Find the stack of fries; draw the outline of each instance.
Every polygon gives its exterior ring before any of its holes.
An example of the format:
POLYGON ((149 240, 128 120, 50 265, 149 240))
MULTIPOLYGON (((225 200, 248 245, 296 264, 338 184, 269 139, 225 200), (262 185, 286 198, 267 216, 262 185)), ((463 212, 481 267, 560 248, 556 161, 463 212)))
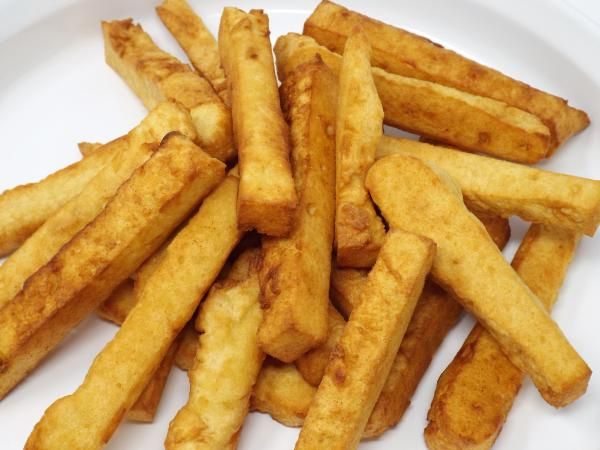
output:
POLYGON ((102 22, 106 61, 150 110, 144 120, 127 134, 105 144, 79 143, 82 159, 39 182, 15 188, 0 195, 0 254, 8 257, 0 267, 0 398, 5 396, 41 363, 84 318, 93 313, 120 326, 116 335, 97 356, 78 390, 54 402, 34 427, 24 447, 31 450, 102 449, 123 420, 152 422, 173 364, 189 372, 189 398, 171 422, 163 445, 168 449, 236 449, 244 419, 251 410, 267 413, 285 425, 302 428, 295 449, 354 449, 362 439, 378 437, 398 423, 439 346, 465 309, 479 321, 436 385, 423 438, 430 449, 488 449, 494 444, 526 374, 550 406, 565 407, 585 393, 592 372, 549 315, 581 235, 592 236, 600 222, 600 182, 525 166, 551 156, 568 138, 589 126, 588 116, 562 99, 529 86, 406 31, 324 0, 306 20, 302 34, 289 33, 277 39, 272 52, 268 16, 261 10, 223 9, 217 41, 185 0, 165 0, 155 11, 189 57, 191 67, 165 52, 131 19, 102 22), (532 223, 510 266, 500 252, 510 237, 508 218, 513 215, 532 223), (382 135, 384 123, 422 136, 421 142, 382 135))

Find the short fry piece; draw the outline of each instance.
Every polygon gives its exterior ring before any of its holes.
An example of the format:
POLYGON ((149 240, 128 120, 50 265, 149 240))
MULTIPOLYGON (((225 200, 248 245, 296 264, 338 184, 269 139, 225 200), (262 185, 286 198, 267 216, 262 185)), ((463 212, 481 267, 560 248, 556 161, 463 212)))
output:
POLYGON ((317 389, 305 380, 293 364, 285 364, 272 359, 267 359, 260 372, 251 397, 251 410, 269 414, 275 420, 289 427, 301 427, 305 417, 317 389))
POLYGON ((238 181, 236 176, 230 172, 225 181, 206 198, 197 213, 177 235, 166 249, 166 254, 140 294, 137 304, 112 340, 95 359, 82 385, 71 395, 58 400, 50 406, 30 436, 26 448, 31 449, 42 447, 49 450, 76 449, 88 450, 99 449, 108 441, 125 414, 135 402, 159 365, 178 334, 192 316, 204 293, 208 290, 229 255, 241 237, 237 228, 236 203, 238 181))
POLYGON ((259 330, 259 343, 265 352, 285 362, 292 362, 308 350, 322 343, 327 338, 327 310, 334 220, 335 188, 335 145, 333 133, 337 87, 336 79, 322 62, 318 61, 300 67, 297 72, 284 83, 282 90, 284 108, 291 127, 294 178, 300 202, 293 217, 294 222, 290 235, 284 238, 263 237, 263 261, 260 274, 264 319, 259 330))
POLYGON ((58 210, 16 251, 0 267, 0 306, 5 305, 21 290, 26 280, 53 257, 63 246, 99 214, 118 189, 131 175, 134 171, 151 157, 166 134, 172 131, 178 131, 191 138, 196 137, 188 112, 172 103, 165 102, 149 113, 145 119, 125 136, 105 145, 105 150, 81 161, 86 161, 115 152, 113 157, 88 183, 77 196, 75 196, 58 210))
POLYGON ((507 263, 481 224, 464 206, 460 192, 454 181, 439 168, 432 168, 418 158, 395 155, 378 160, 368 172, 366 184, 375 202, 390 225, 425 235, 436 242, 438 250, 432 269, 433 280, 453 293, 465 308, 472 312, 499 342, 513 363, 528 373, 546 401, 558 407, 571 403, 585 392, 592 371, 571 345, 536 297, 507 263))
POLYGON ((435 253, 435 245, 429 239, 392 229, 387 235, 377 260, 368 278, 368 286, 362 290, 363 299, 353 311, 329 363, 322 381, 313 400, 295 448, 312 450, 321 449, 331 450, 356 448, 368 419, 378 397, 399 347, 420 294, 435 253))
MULTIPOLYGON (((18 248, 54 214, 83 190, 88 182, 102 170, 120 150, 122 141, 115 141, 108 150, 91 158, 79 161, 55 172, 39 182, 22 185, 5 191, 0 194, 0 257, 5 256, 18 248)), ((4 291, 0 280, 0 296, 4 297, 4 291)), ((0 306, 4 303, 0 299, 0 306)))
POLYGON ((377 144, 383 132, 383 110, 371 75, 370 56, 370 45, 363 32, 357 32, 347 41, 341 65, 339 78, 340 82, 336 122, 336 199, 335 232, 336 260, 340 266, 369 268, 373 265, 383 241, 385 234, 383 223, 376 213, 364 185, 364 179, 368 169, 374 161, 377 144))
MULTIPOLYGON (((477 324, 452 362, 440 377, 428 416, 429 423, 425 431, 425 437, 429 450, 481 450, 491 448, 501 430, 525 375, 510 362, 494 339, 481 325, 477 324)), ((523 240, 511 264, 523 280, 539 298, 547 309, 552 308, 579 240, 579 235, 567 231, 553 230, 540 225, 532 225, 523 240)))
POLYGON ((328 311, 328 336, 326 341, 321 345, 309 351, 296 360, 295 364, 297 368, 302 375, 304 379, 314 386, 318 386, 325 372, 326 367, 328 363, 330 355, 333 351, 344 329, 346 322, 339 312, 330 304, 328 311))
MULTIPOLYGON (((537 116, 490 98, 475 95, 429 81, 415 79, 389 73, 375 66, 371 72, 384 110, 384 123, 471 151, 485 153, 497 157, 524 163, 535 163, 546 156, 550 139, 550 132, 537 116)), ((277 39, 275 47, 279 75, 283 80, 293 68, 319 54, 335 74, 339 73, 342 57, 317 44, 312 38, 291 33, 277 39)))
POLYGON ((124 80, 149 110, 153 109, 157 104, 165 100, 178 102, 189 110, 198 134, 198 142, 207 153, 223 161, 231 160, 236 155, 232 144, 231 113, 214 91, 208 81, 171 55, 158 48, 151 38, 140 26, 133 23, 131 19, 118 21, 102 22, 106 61, 124 80))
POLYGON ((190 381, 190 393, 188 401, 171 422, 165 444, 166 450, 174 450, 194 448, 221 450, 236 448, 243 423, 249 409, 250 396, 265 356, 258 346, 257 331, 263 316, 259 301, 260 291, 257 274, 260 257, 259 250, 246 250, 234 264, 247 273, 242 279, 226 278, 214 285, 201 308, 195 325, 201 334, 195 363, 188 373, 190 381))
POLYGON ((447 172, 459 185, 466 204, 471 210, 506 217, 516 215, 528 221, 584 233, 592 237, 600 222, 600 181, 552 172, 477 155, 469 154, 451 149, 399 138, 383 136, 379 144, 377 158, 395 154, 417 157, 437 166, 447 172))
POLYGON ((224 165, 204 153, 188 139, 176 133, 166 136, 156 154, 124 183, 102 212, 87 226, 77 234, 45 265, 30 277, 19 294, 0 311, 2 330, 0 337, 0 397, 2 397, 29 373, 74 328, 89 314, 160 245, 177 224, 181 222, 192 209, 224 176, 224 165))
POLYGON ((589 120, 586 113, 569 106, 565 100, 532 87, 524 83, 511 78, 495 70, 468 59, 425 38, 396 27, 381 22, 345 8, 332 2, 325 0, 320 3, 304 24, 304 32, 332 50, 341 53, 345 42, 357 25, 364 28, 373 47, 373 64, 390 72, 414 78, 432 81, 485 97, 490 97, 539 116, 549 128, 552 134, 551 153, 572 135, 589 126, 589 120))
POLYGON ((98 308, 96 311, 97 315, 103 319, 110 321, 118 325, 122 324, 131 310, 137 302, 135 295, 133 280, 128 278, 120 284, 98 308))
POLYGON ((219 34, 219 48, 223 65, 227 75, 231 91, 234 136, 239 155, 240 181, 238 200, 239 227, 243 230, 255 229, 261 233, 273 236, 287 236, 291 230, 297 199, 289 159, 289 131, 281 111, 269 34, 268 16, 259 11, 254 10, 247 14, 235 8, 225 8, 221 20, 219 34))
POLYGON ((163 0, 162 4, 156 7, 157 14, 184 51, 195 69, 207 79, 226 105, 230 104, 229 92, 224 71, 221 66, 219 52, 216 40, 207 28, 200 17, 195 13, 186 0, 163 0))
POLYGON ((86 157, 90 155, 103 146, 103 145, 99 143, 81 142, 77 144, 82 157, 86 157))
POLYGON ((193 323, 189 323, 181 332, 182 338, 176 354, 175 363, 181 370, 190 370, 193 365, 198 346, 198 334, 193 325, 193 323))

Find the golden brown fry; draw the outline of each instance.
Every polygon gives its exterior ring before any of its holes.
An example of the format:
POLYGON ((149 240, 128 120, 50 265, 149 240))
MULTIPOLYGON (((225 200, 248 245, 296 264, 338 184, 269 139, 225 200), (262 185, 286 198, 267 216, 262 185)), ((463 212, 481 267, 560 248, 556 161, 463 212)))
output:
POLYGON ((261 253, 256 249, 246 251, 238 258, 230 275, 214 285, 201 307, 195 326, 201 334, 194 364, 188 372, 190 383, 190 392, 188 401, 171 422, 165 443, 165 449, 172 450, 196 448, 220 450, 236 449, 242 426, 249 409, 250 397, 265 355, 258 346, 257 333, 262 317, 259 296, 258 268, 261 253), (240 278, 235 276, 240 270, 246 275, 240 278))
POLYGON ((314 386, 318 386, 323 376, 331 354, 335 347, 339 339, 346 324, 346 322, 339 312, 330 304, 328 311, 328 336, 326 341, 321 345, 309 351, 296 360, 295 364, 297 368, 302 375, 304 379, 314 386))
POLYGON ((235 156, 232 140, 231 115, 229 110, 214 91, 208 81, 171 55, 159 49, 139 25, 134 24, 131 19, 101 23, 104 36, 106 61, 124 80, 141 100, 148 109, 152 109, 159 103, 165 100, 178 102, 189 110, 197 131, 199 145, 209 154, 223 161, 228 161, 235 156))
POLYGON ((529 112, 541 118, 552 134, 551 153, 572 135, 587 127, 589 120, 586 113, 569 106, 565 100, 534 88, 524 83, 511 78, 497 71, 470 60, 427 39, 399 28, 394 27, 347 9, 332 2, 324 0, 315 10, 305 23, 304 32, 332 50, 341 53, 347 37, 351 35, 355 26, 359 25, 364 28, 373 46, 372 64, 390 72, 409 77, 432 81, 485 97, 490 97, 529 112))
MULTIPOLYGON (((0 194, 0 257, 5 256, 19 247, 54 214, 83 190, 88 182, 101 171, 122 148, 124 141, 120 139, 106 146, 107 151, 88 159, 79 161, 55 172, 39 182, 22 185, 5 191, 0 194)), ((4 297, 2 284, 0 280, 0 297, 4 297)), ((4 302, 0 298, 0 307, 4 302)))
MULTIPOLYGON (((533 163, 543 158, 547 151, 550 138, 549 130, 537 116, 510 106, 505 103, 485 97, 481 97, 436 83, 392 74, 374 67, 372 71, 374 81, 383 106, 385 123, 418 134, 424 135, 466 150, 485 153, 498 157, 525 163, 533 163)), ((319 54, 335 74, 339 73, 342 57, 319 45, 311 37, 290 33, 279 38, 275 46, 279 75, 283 80, 293 68, 319 54)))
POLYGON ((589 368, 568 341, 536 297, 507 263, 481 224, 464 206, 459 188, 451 178, 440 169, 431 167, 418 158, 394 155, 380 160, 373 165, 367 176, 366 185, 390 226, 425 235, 436 242, 438 250, 432 270, 433 280, 453 293, 466 309, 473 313, 498 341, 511 361, 529 374, 546 401, 557 407, 564 406, 575 400, 585 392, 591 373, 589 368))
POLYGON ((219 52, 216 40, 199 17, 185 0, 163 0, 162 4, 156 7, 156 11, 161 20, 185 52, 195 69, 207 79, 226 105, 230 104, 229 92, 225 75, 221 66, 219 52))
POLYGON ((175 364, 181 369, 186 371, 192 368, 198 346, 198 334, 193 325, 193 323, 188 323, 181 333, 182 335, 182 339, 177 351, 175 359, 175 364))
POLYGON ((266 413, 279 422, 290 427, 301 427, 305 417, 317 389, 305 380, 293 364, 285 364, 273 359, 266 359, 255 384, 251 400, 251 410, 266 413))
POLYGON ((135 170, 150 158, 165 135, 172 131, 178 131, 191 138, 196 137, 188 112, 172 103, 165 102, 149 113, 145 119, 126 136, 106 145, 108 151, 101 151, 81 161, 86 161, 109 154, 116 150, 116 154, 88 183, 79 194, 66 203, 39 228, 31 237, 0 266, 0 307, 9 302, 22 288, 25 281, 56 254, 60 248, 97 216, 117 191, 120 185, 128 179, 135 170))
POLYGON ((227 75, 231 92, 234 135, 239 155, 240 181, 238 200, 239 227, 243 230, 255 229, 261 233, 273 236, 287 236, 292 228, 297 199, 289 159, 289 131, 281 111, 269 34, 268 16, 259 11, 252 11, 248 14, 235 8, 224 8, 219 33, 219 48, 223 65, 227 75))
POLYGON ((79 142, 77 145, 82 157, 86 157, 92 154, 97 150, 102 147, 103 147, 103 144, 97 143, 83 142, 79 142))
POLYGON ((593 235, 600 222, 600 181, 556 173, 512 163, 400 138, 383 136, 379 144, 377 158, 395 154, 418 157, 441 168, 454 178, 460 187, 465 202, 471 210, 507 217, 517 215, 525 220, 593 235))
POLYGON ((327 367, 326 372, 310 407, 295 449, 325 449, 330 450, 356 448, 393 362, 420 294, 435 253, 435 244, 427 238, 392 229, 387 235, 377 260, 362 291, 362 299, 353 311, 327 367))
POLYGON ((167 352, 174 339, 192 316, 203 295, 217 276, 227 257, 242 236, 237 227, 236 204, 238 180, 232 172, 214 192, 205 199, 198 212, 177 235, 166 250, 165 256, 139 296, 138 302, 114 338, 96 358, 83 383, 74 393, 55 402, 36 426, 29 439, 27 449, 42 447, 49 450, 69 448, 91 450, 101 448, 110 438, 126 412, 136 400, 167 352))
POLYGON ((122 324, 131 310, 137 302, 135 295, 133 280, 129 279, 124 280, 96 310, 96 314, 103 319, 110 321, 118 325, 122 324))
POLYGON ((331 271, 330 290, 331 301, 346 320, 348 319, 354 306, 358 303, 361 296, 360 292, 366 280, 368 274, 368 270, 352 269, 346 269, 333 267, 331 271))
POLYGON ((176 353, 182 336, 178 336, 170 347, 165 356, 140 395, 136 401, 127 413, 127 419, 131 421, 144 422, 153 422, 157 410, 169 375, 174 362, 176 353))
POLYGON ((327 315, 329 283, 335 207, 335 145, 333 133, 337 87, 336 79, 320 60, 303 66, 284 83, 282 90, 283 103, 291 129, 294 176, 299 201, 290 235, 285 238, 263 238, 263 261, 260 274, 263 307, 265 311, 264 319, 259 330, 259 343, 265 352, 285 362, 292 362, 308 350, 323 342, 327 336, 327 315))
MULTIPOLYGON (((525 375, 509 361, 492 336, 480 325, 476 325, 452 362, 440 377, 428 416, 429 423, 425 431, 425 437, 428 447, 433 450, 470 450, 491 448, 501 430, 525 375)), ((566 231, 553 230, 540 225, 532 225, 523 240, 511 264, 523 280, 541 300, 549 310, 554 303, 579 239, 579 235, 566 231)))
POLYGON ((224 164, 208 156, 183 135, 173 133, 165 137, 156 153, 126 181, 99 215, 81 231, 74 236, 51 260, 28 279, 23 288, 0 312, 2 331, 0 335, 0 399, 26 376, 74 328, 89 314, 158 247, 171 231, 191 210, 224 177, 224 164))
POLYGON ((370 45, 364 33, 358 31, 347 42, 339 73, 339 91, 336 121, 336 198, 335 231, 336 262, 341 266, 363 268, 368 268, 373 265, 385 236, 385 230, 381 219, 377 215, 364 185, 364 179, 368 169, 374 161, 377 145, 383 130, 383 111, 371 73, 370 58, 370 45))

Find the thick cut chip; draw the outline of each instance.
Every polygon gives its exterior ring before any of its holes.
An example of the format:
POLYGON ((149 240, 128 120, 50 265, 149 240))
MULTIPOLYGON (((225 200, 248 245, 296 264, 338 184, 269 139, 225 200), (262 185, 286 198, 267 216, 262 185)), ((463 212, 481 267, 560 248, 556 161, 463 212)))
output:
MULTIPOLYGON (((5 256, 18 248, 55 213, 84 189, 87 183, 103 169, 127 142, 123 138, 110 143, 105 147, 107 151, 90 158, 79 161, 55 172, 39 182, 22 185, 5 191, 0 194, 0 257, 5 256)), ((0 296, 3 296, 2 289, 0 287, 0 296)), ((0 306, 4 303, 0 299, 0 306)))
POLYGON ((65 448, 87 450, 100 449, 108 441, 126 413, 137 399, 159 365, 178 334, 192 316, 200 301, 219 273, 229 254, 242 237, 237 227, 236 203, 238 180, 236 175, 230 172, 224 182, 205 199, 199 210, 167 247, 165 255, 139 295, 138 303, 112 340, 95 359, 82 385, 71 395, 58 400, 48 409, 29 437, 26 449, 40 448, 61 450, 65 448))
POLYGON ((385 236, 384 225, 376 212, 364 185, 364 179, 369 168, 374 161, 377 145, 383 130, 383 111, 371 73, 370 58, 370 45, 363 33, 357 32, 348 40, 340 68, 336 123, 336 195, 335 236, 336 262, 341 266, 367 268, 373 265, 385 236))
POLYGON ((224 177, 224 164, 208 156, 184 136, 174 133, 166 136, 154 156, 134 172, 131 178, 124 183, 104 209, 93 221, 66 243, 52 259, 31 276, 13 300, 0 310, 1 333, 0 338, 0 398, 16 385, 88 315, 160 245, 168 235, 189 213, 224 177))
MULTIPOLYGON (((550 131, 537 116, 494 99, 475 95, 429 81, 419 80, 389 73, 375 66, 372 70, 373 77, 384 111, 384 123, 470 151, 484 153, 497 157, 524 163, 532 163, 540 160, 546 155, 550 139, 550 131)), ((294 67, 319 54, 334 73, 339 73, 342 57, 319 45, 311 37, 290 33, 279 38, 275 46, 279 75, 283 80, 294 67)))
MULTIPOLYGON (((191 138, 196 136, 194 128, 187 111, 171 103, 165 102, 150 112, 144 120, 126 136, 106 145, 106 151, 99 152, 97 156, 112 154, 113 148, 117 150, 113 157, 88 183, 81 192, 58 210, 15 252, 0 267, 0 307, 10 301, 23 287, 25 281, 41 267, 49 262, 52 257, 78 232, 94 219, 103 209, 119 188, 131 175, 135 170, 150 158, 165 135, 172 131, 177 131, 191 138)), ((83 160, 96 157, 92 156, 83 160)))
POLYGON ((268 17, 260 11, 253 10, 248 14, 236 8, 224 8, 219 31, 219 49, 230 87, 234 134, 239 159, 240 181, 238 200, 239 227, 243 230, 254 229, 270 236, 287 236, 292 228, 297 199, 289 159, 290 148, 289 139, 289 130, 281 111, 270 40, 268 17))
POLYGON ((408 156, 394 155, 378 160, 368 172, 366 185, 390 226, 425 235, 436 242, 438 249, 432 270, 433 279, 447 290, 453 293, 466 309, 473 313, 499 342, 503 350, 515 365, 527 372, 546 401, 557 407, 564 406, 574 401, 585 392, 591 373, 590 369, 571 345, 538 299, 505 260, 481 223, 465 207, 458 186, 442 169, 428 165, 420 159, 408 156))
POLYGON ((198 134, 198 143, 209 154, 223 161, 231 160, 235 155, 232 139, 231 112, 214 91, 209 82, 173 56, 159 49, 151 38, 140 26, 133 23, 131 19, 118 21, 102 22, 106 61, 123 79, 140 99, 148 109, 152 109, 159 103, 166 100, 178 102, 189 110, 198 134))
POLYGON ((435 244, 427 238, 392 229, 387 235, 377 260, 362 291, 362 299, 353 311, 327 367, 326 372, 310 407, 295 449, 325 450, 350 449, 357 447, 372 410, 387 377, 421 292, 435 253, 435 244))
POLYGON ((565 100, 532 87, 490 68, 468 59, 425 38, 360 14, 326 0, 320 3, 304 25, 304 32, 332 50, 341 53, 345 42, 357 25, 361 26, 367 34, 373 46, 372 64, 389 72, 414 78, 432 81, 478 95, 493 98, 534 114, 542 119, 552 133, 551 153, 571 136, 590 125, 587 113, 569 106, 565 100))
POLYGON ((221 66, 218 46, 216 40, 199 17, 185 0, 163 0, 162 4, 156 7, 156 11, 161 20, 185 52, 195 69, 207 79, 226 105, 230 104, 229 92, 224 71, 221 66))
POLYGON ((99 143, 83 142, 79 142, 77 145, 82 157, 84 157, 88 156, 92 154, 97 150, 103 147, 103 145, 99 143))
POLYGON ((308 383, 302 376, 293 364, 285 364, 272 359, 267 359, 260 372, 251 397, 251 410, 269 414, 275 420, 287 426, 294 427, 301 427, 317 388, 308 383))
POLYGON ((600 181, 547 171, 482 156, 469 154, 455 150, 405 139, 383 136, 379 144, 377 158, 396 154, 417 157, 442 169, 452 177, 460 187, 465 203, 471 210, 506 217, 516 215, 528 221, 584 233, 592 236, 600 223, 600 181))
POLYGON ((307 351, 323 342, 327 336, 327 315, 329 283, 335 207, 335 148, 334 135, 337 82, 327 67, 320 60, 300 67, 297 72, 284 83, 282 90, 284 108, 291 127, 294 178, 299 199, 290 236, 283 238, 263 237, 263 261, 260 274, 264 319, 259 331, 259 343, 265 352, 285 362, 292 362, 307 351))
POLYGON ((103 319, 115 323, 113 324, 121 325, 124 321, 137 302, 134 287, 134 281, 128 278, 120 284, 98 308, 95 313, 103 319))
MULTIPOLYGON (((481 325, 477 324, 473 329, 458 353, 439 379, 428 415, 429 423, 424 433, 429 450, 476 450, 490 449, 498 436, 524 379, 524 374, 505 356, 497 342, 481 325)), ((571 232, 552 229, 539 225, 532 225, 523 240, 511 264, 523 280, 539 298, 547 309, 552 308, 579 240, 579 235, 571 232)))
POLYGON ((214 285, 200 309, 196 325, 200 335, 199 345, 193 367, 188 372, 190 383, 190 394, 187 402, 171 422, 164 447, 169 450, 181 450, 195 448, 222 450, 236 448, 244 420, 249 410, 250 397, 265 355, 258 346, 257 331, 262 319, 258 273, 260 250, 252 249, 244 252, 237 260, 228 276, 214 285))

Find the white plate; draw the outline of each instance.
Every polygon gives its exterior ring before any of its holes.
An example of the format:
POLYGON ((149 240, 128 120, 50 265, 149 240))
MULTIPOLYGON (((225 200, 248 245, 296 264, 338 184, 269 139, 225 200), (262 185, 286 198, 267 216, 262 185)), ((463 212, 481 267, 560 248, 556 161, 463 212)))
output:
MULTIPOLYGON (((152 2, 137 0, 125 2, 101 2, 64 0, 57 2, 22 2, 1 0, 0 7, 0 190, 37 179, 79 158, 76 143, 83 140, 104 142, 124 133, 142 119, 146 111, 117 75, 104 64, 99 20, 129 17, 139 20, 160 46, 181 58, 185 57, 154 14, 152 2)), ((600 120, 600 25, 600 8, 591 1, 577 0, 578 8, 566 3, 510 0, 505 2, 422 0, 423 1, 345 1, 346 6, 422 34, 479 61, 536 86, 569 99, 572 104, 586 110, 593 120, 600 120), (582 7, 597 14, 591 16, 581 12, 582 7)), ((116 328, 93 317, 81 325, 46 362, 0 403, 0 449, 21 449, 35 422, 55 399, 70 393, 80 384, 93 358, 114 334, 116 328)), ((497 443, 496 449, 600 450, 600 378, 593 375, 587 394, 573 405, 558 411, 544 403, 529 381, 525 383, 497 443)), ((600 315, 600 239, 584 239, 571 268, 553 315, 569 338, 594 370, 600 370, 600 353, 595 333, 600 315)), ((466 316, 446 339, 413 398, 413 402, 399 426, 380 439, 361 445, 366 449, 404 448, 425 449, 421 433, 437 377, 456 353, 473 322, 466 316)), ((123 423, 107 447, 111 449, 161 449, 169 421, 187 397, 187 380, 182 371, 172 371, 155 423, 148 425, 123 423)), ((600 129, 594 124, 572 140, 550 161, 543 164, 544 168, 600 179, 600 129)), ((278 425, 265 415, 251 414, 243 428, 240 450, 292 448, 298 431, 278 425)), ((236 0, 227 3, 246 8, 264 7, 270 15, 273 40, 286 31, 301 31, 302 23, 317 2, 236 0)), ((194 6, 214 32, 217 28, 222 2, 193 1, 194 6)), ((510 258, 527 225, 513 220, 513 238, 506 253, 510 258)))

